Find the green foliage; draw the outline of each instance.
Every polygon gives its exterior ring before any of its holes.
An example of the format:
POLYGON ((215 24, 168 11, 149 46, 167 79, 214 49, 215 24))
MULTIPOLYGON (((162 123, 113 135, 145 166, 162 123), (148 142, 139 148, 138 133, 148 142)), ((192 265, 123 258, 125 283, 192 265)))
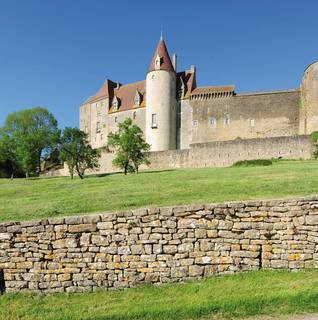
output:
POLYGON ((315 131, 311 133, 311 141, 316 144, 318 141, 318 131, 315 131))
POLYGON ((273 160, 271 159, 256 159, 254 160, 244 160, 236 162, 233 165, 233 167, 243 167, 260 166, 269 166, 273 164, 273 160))
POLYGON ((318 313, 318 270, 308 270, 296 272, 276 271, 261 271, 237 274, 228 276, 212 277, 202 280, 176 284, 168 284, 161 286, 143 286, 126 290, 111 291, 101 290, 93 293, 57 294, 46 295, 19 293, 21 294, 5 294, 0 297, 0 320, 7 320, 21 319, 26 320, 118 320, 122 319, 129 320, 145 319, 150 320, 209 320, 241 319, 253 316, 268 315, 272 319, 280 319, 280 315, 303 313, 318 313))
POLYGON ((318 159, 318 131, 315 131, 311 133, 311 140, 314 148, 313 153, 312 155, 314 159, 318 159))
POLYGON ((83 181, 76 177, 73 181, 66 177, 51 178, 17 179, 13 181, 5 179, 0 179, 0 222, 12 220, 26 220, 47 218, 47 212, 60 216, 112 211, 123 211, 143 207, 152 207, 198 203, 206 203, 248 199, 267 199, 285 197, 303 196, 313 194, 317 188, 318 172, 318 161, 314 160, 293 161, 283 160, 268 166, 188 169, 152 171, 140 171, 139 175, 132 174, 125 176, 121 174, 112 174, 93 176, 89 176, 83 181))
POLYGON ((60 159, 66 162, 68 166, 71 178, 73 180, 74 170, 75 170, 80 178, 83 179, 87 169, 94 169, 99 167, 98 160, 100 156, 100 151, 92 148, 88 142, 88 138, 87 134, 80 130, 75 128, 66 127, 63 132, 60 142, 60 159))
POLYGON ((138 126, 133 123, 131 118, 127 118, 124 122, 118 124, 118 132, 113 133, 111 132, 108 136, 108 148, 114 148, 116 152, 116 156, 113 161, 114 166, 124 170, 125 176, 129 172, 134 172, 138 173, 141 164, 150 164, 146 152, 148 152, 150 148, 149 144, 144 141, 142 130, 138 126))
POLYGON ((45 108, 38 107, 36 108, 23 110, 9 114, 5 121, 4 125, 1 130, 0 137, 0 146, 1 150, 4 150, 3 155, 5 161, 11 165, 12 172, 22 170, 25 174, 27 178, 30 175, 38 175, 41 170, 41 161, 51 153, 57 145, 60 134, 56 120, 52 114, 45 108))

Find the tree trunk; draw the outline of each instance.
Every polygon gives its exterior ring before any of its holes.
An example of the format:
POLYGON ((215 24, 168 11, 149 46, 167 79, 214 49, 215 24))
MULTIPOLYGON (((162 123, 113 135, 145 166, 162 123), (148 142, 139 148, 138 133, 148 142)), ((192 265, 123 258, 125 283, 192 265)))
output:
POLYGON ((11 180, 13 180, 14 176, 14 172, 12 172, 11 175, 11 180))
POLYGON ((27 170, 25 174, 26 178, 29 178, 29 172, 27 170))
POLYGON ((76 170, 78 174, 78 176, 81 178, 79 179, 84 179, 84 175, 81 171, 78 165, 78 163, 76 163, 76 167, 75 165, 76 169, 76 170))
POLYGON ((124 170, 124 174, 127 175, 127 169, 128 165, 126 163, 124 170))
POLYGON ((39 149, 38 156, 38 175, 40 175, 41 171, 41 155, 42 151, 40 150, 39 149))

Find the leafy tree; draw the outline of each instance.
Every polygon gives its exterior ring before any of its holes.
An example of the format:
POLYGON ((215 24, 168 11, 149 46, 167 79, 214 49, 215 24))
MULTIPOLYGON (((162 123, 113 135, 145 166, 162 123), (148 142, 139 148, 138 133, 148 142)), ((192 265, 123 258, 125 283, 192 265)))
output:
POLYGON ((100 151, 92 148, 89 144, 87 139, 88 135, 79 129, 75 128, 66 127, 63 132, 60 143, 60 159, 66 162, 68 166, 71 179, 73 179, 75 169, 80 178, 83 179, 86 169, 94 169, 99 167, 98 160, 100 156, 100 151))
POLYGON ((23 110, 9 114, 2 129, 2 135, 4 142, 8 150, 8 144, 10 150, 9 154, 14 156, 15 160, 28 178, 29 174, 39 174, 41 171, 41 161, 50 154, 57 144, 60 136, 60 131, 58 127, 57 121, 51 113, 46 108, 37 107, 36 108, 23 110))
POLYGON ((12 179, 15 175, 19 175, 21 170, 19 170, 19 166, 15 151, 15 145, 14 147, 13 142, 0 128, 0 177, 11 177, 12 179))
POLYGON ((113 161, 114 166, 118 167, 124 170, 125 176, 129 172, 134 172, 138 173, 139 167, 142 164, 150 164, 146 152, 149 152, 150 146, 144 139, 142 130, 138 126, 133 123, 131 118, 127 118, 124 122, 118 124, 118 131, 114 133, 109 133, 108 138, 108 148, 114 148, 116 152, 116 156, 113 161))

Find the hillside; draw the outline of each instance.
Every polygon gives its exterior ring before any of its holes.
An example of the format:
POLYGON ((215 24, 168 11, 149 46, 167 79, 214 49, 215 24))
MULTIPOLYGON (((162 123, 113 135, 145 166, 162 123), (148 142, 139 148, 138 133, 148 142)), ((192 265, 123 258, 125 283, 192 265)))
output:
POLYGON ((137 175, 133 174, 126 176, 122 174, 114 174, 89 177, 83 180, 64 178, 18 179, 12 180, 0 179, 0 221, 17 220, 24 220, 76 214, 130 209, 147 206, 160 206, 181 204, 220 202, 228 200, 235 200, 265 198, 277 198, 312 194, 318 191, 318 162, 313 160, 308 161, 279 161, 270 166, 215 168, 199 169, 185 169, 164 171, 144 171, 137 175))

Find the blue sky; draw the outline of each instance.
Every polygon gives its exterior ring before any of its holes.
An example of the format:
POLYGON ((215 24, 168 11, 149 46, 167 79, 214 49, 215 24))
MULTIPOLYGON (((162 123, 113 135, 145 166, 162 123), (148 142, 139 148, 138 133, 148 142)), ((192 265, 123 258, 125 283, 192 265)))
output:
POLYGON ((57 118, 61 126, 78 126, 78 106, 89 96, 96 92, 106 77, 122 83, 127 83, 144 79, 163 24, 163 34, 170 53, 176 52, 178 56, 178 70, 185 69, 196 64, 198 85, 217 85, 234 84, 238 92, 295 88, 299 86, 303 71, 307 65, 318 59, 318 1, 314 0, 223 0, 161 0, 157 1, 147 0, 136 1, 78 0, 0 0, 0 126, 9 112, 41 105, 48 108, 57 118))

